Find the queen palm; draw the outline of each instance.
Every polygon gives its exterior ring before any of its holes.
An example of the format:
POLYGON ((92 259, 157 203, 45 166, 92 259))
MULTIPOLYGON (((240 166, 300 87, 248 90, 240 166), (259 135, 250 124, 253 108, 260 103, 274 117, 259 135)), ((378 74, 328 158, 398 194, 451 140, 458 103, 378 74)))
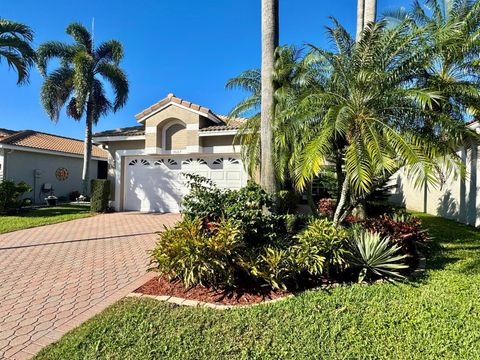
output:
POLYGON ((31 48, 31 43, 33 40, 33 31, 26 25, 16 22, 4 19, 0 19, 0 63, 3 59, 7 61, 8 66, 14 68, 17 73, 17 84, 22 84, 27 82, 29 77, 29 69, 34 64, 35 56, 35 51, 31 48))
POLYGON ((455 152, 459 143, 468 135, 463 121, 444 110, 438 111, 437 107, 447 95, 440 91, 426 87, 422 80, 425 64, 429 64, 431 54, 423 51, 423 39, 410 32, 406 22, 393 29, 387 29, 384 22, 368 24, 358 44, 338 23, 329 33, 338 49, 334 53, 313 47, 312 51, 329 64, 327 82, 310 93, 296 100, 296 104, 279 116, 294 119, 290 124, 302 129, 302 152, 296 162, 296 185, 303 189, 335 153, 343 161, 344 175, 341 186, 341 193, 334 220, 337 224, 364 198, 380 184, 384 183, 395 171, 404 165, 410 177, 417 179, 416 184, 437 184, 442 177, 436 174, 454 170, 461 172, 461 163, 455 152))
POLYGON ((129 87, 127 77, 119 65, 123 55, 123 48, 121 43, 115 40, 110 40, 102 43, 95 49, 91 34, 82 24, 74 23, 68 26, 66 31, 74 40, 73 45, 55 41, 46 42, 37 49, 37 66, 44 77, 44 81, 41 89, 41 102, 49 117, 54 121, 58 121, 61 110, 65 106, 67 116, 79 121, 85 116, 85 133, 84 160, 82 177, 84 194, 88 193, 88 187, 92 147, 92 126, 98 122, 100 118, 111 111, 116 112, 125 105, 128 97, 129 87), (60 66, 53 71, 47 73, 47 65, 50 60, 55 58, 59 60, 60 66), (108 82, 112 87, 114 95, 113 100, 108 100, 103 83, 108 82))

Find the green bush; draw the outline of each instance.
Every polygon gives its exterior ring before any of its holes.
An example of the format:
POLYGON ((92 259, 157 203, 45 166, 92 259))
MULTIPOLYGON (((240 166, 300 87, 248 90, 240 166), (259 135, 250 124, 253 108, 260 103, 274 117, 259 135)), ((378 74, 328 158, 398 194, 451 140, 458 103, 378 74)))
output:
POLYGON ((110 193, 110 181, 102 179, 95 179, 91 181, 91 212, 106 212, 108 208, 108 204, 110 193))
POLYGON ((334 226, 332 222, 326 219, 314 219, 309 223, 305 229, 295 236, 296 243, 292 248, 292 255, 299 269, 313 275, 320 275, 324 272, 330 274, 331 270, 340 271, 344 269, 348 265, 347 260, 349 253, 347 249, 347 232, 334 226))
POLYGON ((409 267, 400 261, 406 259, 406 255, 399 254, 401 248, 395 244, 391 244, 388 237, 381 237, 380 234, 366 230, 360 230, 357 228, 352 239, 349 243, 351 254, 349 261, 351 265, 360 269, 358 280, 360 283, 366 278, 370 279, 375 276, 390 279, 400 279, 404 278, 398 271, 409 267))
POLYGON ((4 180, 0 182, 0 213, 2 213, 10 211, 15 210, 21 207, 24 202, 18 199, 24 194, 32 191, 31 187, 25 182, 19 182, 17 185, 14 181, 8 180, 4 180))
POLYGON ((295 264, 292 261, 289 248, 285 249, 279 247, 265 246, 249 252, 249 254, 241 258, 240 262, 243 268, 253 279, 256 283, 260 283, 260 285, 268 284, 273 289, 287 289, 287 281, 293 278, 296 274, 295 264))
POLYGON ((200 176, 191 174, 184 174, 189 180, 188 184, 191 191, 184 198, 182 202, 182 212, 185 217, 191 219, 200 218, 207 222, 217 221, 222 218, 231 219, 238 222, 244 241, 258 244, 265 243, 279 236, 279 219, 275 215, 264 215, 264 209, 272 212, 273 201, 271 196, 266 193, 260 186, 251 181, 244 187, 238 190, 227 190, 219 189, 212 181, 200 176))
POLYGON ((197 218, 185 218, 172 228, 167 228, 161 233, 155 249, 151 251, 151 269, 171 279, 180 279, 186 287, 200 284, 205 286, 220 287, 226 287, 233 286, 235 282, 235 275, 237 271, 237 260, 239 252, 243 245, 238 224, 232 220, 221 219, 217 222, 210 222, 205 227, 204 220, 197 218))

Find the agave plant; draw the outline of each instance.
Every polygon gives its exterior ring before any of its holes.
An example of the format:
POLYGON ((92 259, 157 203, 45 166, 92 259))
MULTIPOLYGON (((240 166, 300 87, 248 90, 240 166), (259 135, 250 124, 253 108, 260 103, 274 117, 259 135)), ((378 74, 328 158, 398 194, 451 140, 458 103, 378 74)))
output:
POLYGON ((350 242, 350 246, 351 256, 350 261, 352 266, 359 267, 360 271, 358 281, 361 282, 368 276, 375 275, 389 279, 403 279, 404 277, 397 271, 409 267, 401 262, 407 255, 398 255, 400 248, 399 246, 390 244, 388 237, 382 238, 379 233, 370 232, 367 230, 355 231, 354 240, 350 242))

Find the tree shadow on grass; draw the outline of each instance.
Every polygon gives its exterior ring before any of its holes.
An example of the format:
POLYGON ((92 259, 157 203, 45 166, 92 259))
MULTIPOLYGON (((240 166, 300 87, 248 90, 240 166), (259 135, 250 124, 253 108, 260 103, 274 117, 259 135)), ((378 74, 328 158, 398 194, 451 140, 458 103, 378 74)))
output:
POLYGON ((480 274, 480 230, 474 227, 449 220, 429 215, 419 215, 422 219, 423 225, 429 232, 431 239, 422 250, 427 255, 427 270, 439 270, 444 269, 450 265, 456 265, 451 269, 466 274, 480 274))

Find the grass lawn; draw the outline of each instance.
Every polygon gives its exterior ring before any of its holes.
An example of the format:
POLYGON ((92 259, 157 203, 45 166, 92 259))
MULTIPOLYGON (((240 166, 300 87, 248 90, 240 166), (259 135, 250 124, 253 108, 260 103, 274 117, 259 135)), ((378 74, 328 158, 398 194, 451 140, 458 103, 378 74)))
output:
POLYGON ((378 284, 370 286, 348 286, 329 291, 310 292, 269 305, 224 311, 216 311, 211 309, 180 307, 147 299, 125 299, 66 335, 58 342, 41 351, 35 359, 267 359, 480 359, 480 232, 457 223, 427 215, 420 215, 435 239, 428 262, 428 274, 424 279, 404 284, 378 284))
POLYGON ((17 215, 11 216, 0 216, 0 234, 23 229, 62 222, 86 217, 91 216, 89 205, 73 204, 66 204, 64 205, 35 209, 23 212, 17 215))

